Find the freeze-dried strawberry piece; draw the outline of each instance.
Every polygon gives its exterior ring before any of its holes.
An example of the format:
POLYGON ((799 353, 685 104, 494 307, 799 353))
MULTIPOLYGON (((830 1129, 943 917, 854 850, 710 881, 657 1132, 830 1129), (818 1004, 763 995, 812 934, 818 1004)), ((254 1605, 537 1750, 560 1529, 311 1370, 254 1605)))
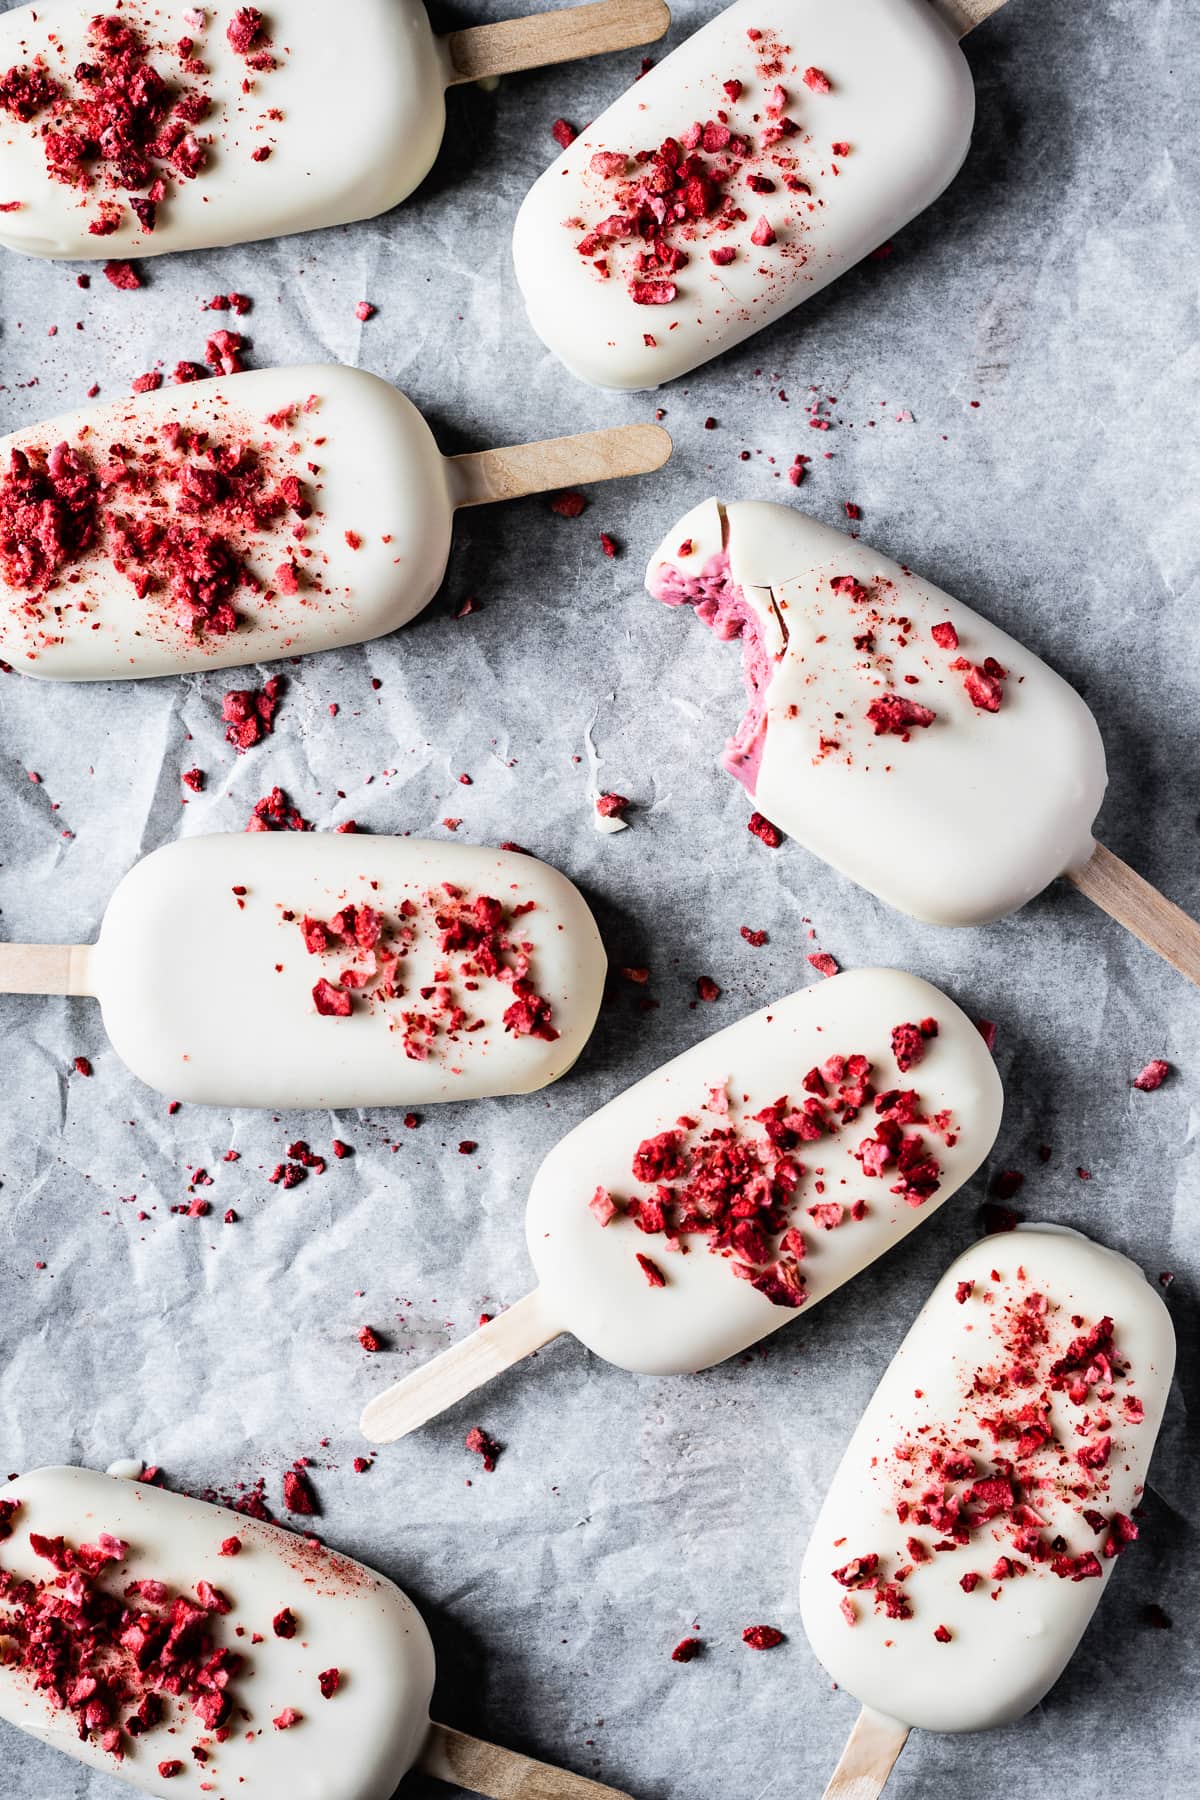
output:
POLYGON ((551 128, 551 134, 558 145, 565 150, 574 142, 578 134, 575 128, 563 118, 556 119, 551 128))
POLYGON ((759 247, 768 247, 776 243, 776 234, 768 219, 762 215, 751 230, 751 242, 759 247))
POLYGON ((337 1693, 341 1678, 340 1671, 336 1666, 322 1671, 318 1675, 318 1683, 322 1696, 327 1699, 331 1698, 337 1693))
POLYGON ((380 1352, 383 1348, 383 1343, 378 1333, 370 1325, 364 1325, 359 1330, 357 1335, 360 1345, 364 1351, 372 1354, 380 1352))
POLYGON ((302 1468, 291 1468, 283 1474, 283 1495, 285 1505, 290 1512, 303 1516, 317 1516, 320 1511, 319 1503, 308 1476, 302 1468))
POLYGON ((806 961, 821 974, 827 978, 832 977, 840 972, 840 967, 835 958, 829 953, 821 951, 807 954, 806 961))
POLYGON ((968 659, 960 657, 950 664, 952 670, 962 673, 964 686, 973 705, 980 710, 996 712, 1000 709, 1007 672, 994 658, 987 657, 982 665, 976 665, 968 659))
POLYGON ((1171 1073, 1171 1065, 1164 1060, 1156 1059, 1146 1064, 1140 1072, 1133 1080, 1132 1084, 1136 1089, 1149 1092, 1157 1090, 1171 1073))
POLYGON ((743 1641, 753 1650, 770 1650, 785 1641, 784 1634, 775 1627, 766 1625, 754 1625, 743 1629, 743 1641))
POLYGON ((957 631, 952 622, 946 621, 932 625, 931 636, 938 647, 949 650, 958 648, 959 640, 957 631))
POLYGON ((585 509, 587 503, 586 499, 577 489, 567 489, 554 494, 549 503, 551 511, 561 517, 568 518, 578 517, 585 509))
POLYGON ((350 993, 339 987, 335 987, 325 978, 321 978, 313 988, 312 995, 317 1012, 325 1017, 345 1017, 350 1015, 353 1009, 353 1000, 350 993))
POLYGON ((286 686, 282 677, 273 677, 259 690, 232 690, 224 695, 222 705, 222 720, 227 724, 226 741, 242 751, 252 747, 273 733, 275 716, 286 686))
POLYGON ((618 1207, 609 1191, 599 1185, 588 1204, 591 1211, 602 1227, 608 1225, 618 1214, 618 1207))
POLYGON ((643 306, 664 306, 674 302, 678 294, 678 287, 673 281, 658 279, 632 279, 629 284, 629 293, 635 304, 643 306))
POLYGON ((302 1721, 303 1715, 293 1707, 285 1707, 280 1714, 274 1717, 272 1722, 275 1729, 279 1731, 290 1729, 302 1721))
POLYGON ((468 1450, 482 1456, 484 1472, 493 1472, 504 1448, 479 1426, 471 1428, 466 1437, 465 1445, 468 1450))
POLYGON ((783 831, 755 810, 747 822, 747 829, 769 848, 774 849, 779 847, 783 840, 783 831))
POLYGON ((892 1051, 900 1071, 904 1073, 919 1064, 925 1053, 925 1035, 917 1024, 905 1023, 893 1028, 891 1036, 892 1051))
POLYGON ((703 1643, 701 1639, 694 1637, 688 1637, 680 1641, 671 1652, 671 1660, 680 1663, 687 1663, 696 1658, 703 1651, 703 1643))
POLYGON ((131 263, 126 260, 105 262, 103 273, 112 286, 122 291, 132 291, 142 288, 143 282, 131 263))
POLYGON ((246 56, 265 40, 265 23, 261 10, 255 7, 242 7, 237 9, 227 28, 227 39, 232 49, 239 55, 246 56))
POLYGON ((609 792, 600 794, 595 803, 597 813, 603 818, 620 817, 629 809, 631 803, 628 798, 619 794, 609 792))
POLYGON ((696 987, 699 999, 706 1002, 714 1002, 720 998, 721 990, 719 986, 711 977, 702 976, 697 978, 696 987))
POLYGON ((685 1173, 687 1165, 683 1150, 683 1138, 679 1132, 667 1131, 645 1140, 639 1146, 632 1161, 632 1171, 636 1180, 650 1184, 678 1179, 685 1173))
POLYGON ((636 1260, 644 1275, 648 1284, 653 1288, 663 1288, 666 1284, 666 1279, 660 1268, 653 1260, 639 1251, 636 1255, 636 1260))
POLYGON ((809 66, 803 73, 802 79, 807 87, 815 93, 824 95, 832 92, 832 83, 826 74, 820 69, 814 66, 809 66))
POLYGON ((907 742, 913 729, 926 728, 932 724, 936 716, 934 711, 905 696, 889 693, 876 698, 867 709, 866 717, 873 726, 876 736, 888 734, 897 735, 907 742))
POLYGON ((272 1632, 278 1639, 291 1639, 296 1635, 297 1627, 297 1621, 290 1608, 285 1606, 272 1619, 272 1632))

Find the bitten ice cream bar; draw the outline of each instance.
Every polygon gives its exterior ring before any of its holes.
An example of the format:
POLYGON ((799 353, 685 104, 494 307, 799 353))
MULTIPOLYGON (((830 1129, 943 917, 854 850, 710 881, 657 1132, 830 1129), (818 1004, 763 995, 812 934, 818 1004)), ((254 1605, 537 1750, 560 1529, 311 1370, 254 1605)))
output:
POLYGON ((137 1076, 174 1099, 231 1107, 281 1108, 395 1106, 531 1092, 557 1079, 575 1062, 591 1034, 602 995, 607 960, 594 919, 576 888, 559 872, 525 853, 366 835, 245 833, 196 838, 159 849, 133 868, 111 898, 95 946, 0 945, 0 992, 95 996, 115 1050, 137 1076))
POLYGON ((91 1767, 165 1800, 196 1794, 269 1800, 390 1800, 406 1773, 416 1768, 461 1788, 489 1796, 555 1796, 557 1800, 628 1800, 613 1789, 429 1722, 436 1663, 429 1634, 413 1603, 391 1581, 309 1538, 208 1503, 81 1468, 45 1468, 0 1486, 0 1718, 91 1767))
POLYGON ((403 394, 371 374, 345 366, 316 365, 247 372, 150 390, 125 401, 88 407, 0 439, 0 656, 22 674, 67 681, 103 681, 243 665, 363 642, 404 626, 432 600, 446 571, 455 509, 659 468, 671 454, 671 440, 658 424, 630 425, 543 442, 443 458, 422 415, 403 394))
POLYGON ((835 1682, 862 1702, 865 1712, 829 1791, 869 1799, 879 1792, 911 1726, 942 1732, 983 1730, 1010 1723, 1039 1703, 1073 1655, 1119 1557, 1140 1535, 1136 1518, 1176 1359, 1174 1333, 1165 1304, 1133 1263, 1071 1230, 1032 1225, 984 1240, 952 1263, 896 1353, 850 1442, 813 1530, 801 1574, 801 1610, 811 1645, 835 1682))
POLYGON ((1061 875, 1193 980, 1200 981, 1200 927, 1094 839, 1093 826, 1107 787, 1104 749, 1096 720, 1080 695, 1028 649, 954 598, 861 542, 782 504, 711 500, 699 504, 672 527, 651 560, 645 582, 650 593, 671 607, 688 608, 722 640, 740 640, 750 705, 722 760, 759 808, 750 827, 777 846, 781 830, 886 902, 922 920, 958 927, 995 920, 1020 907, 1061 875))
POLYGON ((0 245, 51 259, 142 256, 246 242, 369 218, 394 207, 420 184, 436 159, 446 124, 445 89, 457 83, 647 42, 664 32, 670 17, 662 0, 608 0, 435 37, 421 0, 339 0, 335 9, 309 0, 277 0, 267 8, 123 0, 103 10, 80 0, 41 0, 0 14, 0 245))
POLYGON ((540 1283, 535 1292, 371 1403, 363 1427, 376 1442, 402 1436, 548 1340, 568 1331, 608 1362, 641 1374, 675 1374, 698 1371, 746 1349, 834 1292, 929 1218, 976 1171, 995 1139, 1003 1106, 1000 1079, 978 1028, 937 987, 896 970, 846 972, 784 998, 688 1050, 586 1119, 553 1149, 535 1176, 526 1216, 527 1242, 540 1283))

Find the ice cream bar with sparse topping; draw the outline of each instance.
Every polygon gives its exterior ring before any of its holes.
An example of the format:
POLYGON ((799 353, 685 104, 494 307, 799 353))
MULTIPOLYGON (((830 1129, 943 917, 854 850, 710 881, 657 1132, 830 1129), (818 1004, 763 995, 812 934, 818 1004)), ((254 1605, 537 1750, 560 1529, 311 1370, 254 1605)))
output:
POLYGON ((600 1003, 607 961, 594 920, 577 889, 557 871, 525 853, 355 834, 254 832, 192 839, 159 849, 133 868, 113 894, 94 947, 0 945, 0 991, 95 995, 115 1050, 139 1078, 176 1100, 235 1107, 279 1108, 393 1106, 531 1092, 557 1079, 574 1063, 588 1040, 600 1003))
POLYGON ((1006 1725, 1038 1704, 1072 1657, 1120 1555, 1139 1537, 1138 1511, 1172 1376, 1176 1343, 1167 1308, 1137 1267, 1127 1259, 1063 1227, 1032 1226, 984 1239, 952 1263, 888 1367, 849 1445, 812 1532, 801 1574, 801 1610, 812 1647, 834 1681, 870 1709, 904 1725, 946 1733, 1006 1725))
POLYGON ((1059 876, 1084 867, 1095 850, 1091 829, 1106 788, 1105 754, 1096 722, 1080 695, 1029 650, 956 600, 863 543, 781 504, 709 500, 678 520, 652 558, 646 580, 651 593, 671 606, 690 607, 719 638, 740 640, 751 707, 723 757, 765 818, 879 897, 911 915, 940 924, 965 925, 993 920, 1021 906, 1059 876))
POLYGON ((926 0, 737 0, 649 72, 593 121, 534 185, 518 214, 513 241, 516 270, 534 331, 574 374, 613 390, 652 388, 690 371, 781 317, 877 248, 939 195, 957 173, 969 146, 974 114, 973 82, 952 30, 926 0))
POLYGON ((80 0, 39 0, 0 15, 0 244, 48 258, 138 257, 240 243, 370 218, 396 206, 425 178, 438 153, 446 123, 445 89, 459 81, 648 41, 664 31, 668 14, 658 0, 582 8, 587 20, 554 15, 434 36, 421 0, 341 0, 334 11, 308 0, 279 0, 267 7, 119 0, 105 11, 80 0))

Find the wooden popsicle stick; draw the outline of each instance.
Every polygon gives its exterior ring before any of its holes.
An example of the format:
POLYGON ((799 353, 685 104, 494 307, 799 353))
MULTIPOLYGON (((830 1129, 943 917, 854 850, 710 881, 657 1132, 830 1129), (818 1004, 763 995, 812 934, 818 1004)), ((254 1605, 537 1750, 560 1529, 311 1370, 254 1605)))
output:
POLYGON ((360 1427, 366 1437, 376 1443, 391 1442, 412 1432, 562 1333, 565 1328, 553 1317, 539 1289, 535 1291, 368 1403, 361 1416, 360 1427))
POLYGON ((960 39, 997 12, 1007 0, 933 0, 934 8, 960 39))
POLYGON ((864 1705, 861 1710, 835 1771, 821 1800, 874 1800, 881 1793, 904 1746, 910 1727, 864 1705))
POLYGON ((1104 846, 1097 844, 1088 862, 1079 869, 1068 871, 1065 878, 1101 909, 1196 984, 1200 986, 1200 925, 1104 846))
POLYGON ((464 454, 449 459, 453 504, 464 507, 511 499, 578 483, 585 484, 651 472, 663 466, 672 454, 672 442, 666 431, 656 424, 645 423, 610 428, 539 442, 464 454))
POLYGON ((629 1796, 610 1787, 469 1736, 434 1722, 417 1766, 437 1779, 495 1800, 630 1800, 629 1796))
POLYGON ((592 4, 568 7, 545 13, 451 32, 446 41, 453 72, 449 85, 467 82, 641 45, 662 37, 670 23, 670 14, 664 0, 598 0, 592 4))
POLYGON ((50 995, 92 996, 94 991, 90 978, 90 946, 49 946, 14 944, 0 944, 0 993, 50 995))

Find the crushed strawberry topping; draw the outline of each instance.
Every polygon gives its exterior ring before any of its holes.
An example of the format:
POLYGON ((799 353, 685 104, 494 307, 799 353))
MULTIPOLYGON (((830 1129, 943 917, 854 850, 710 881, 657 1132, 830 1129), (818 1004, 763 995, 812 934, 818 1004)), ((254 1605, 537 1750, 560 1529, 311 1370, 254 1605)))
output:
MULTIPOLYGON (((808 1297, 801 1266, 812 1247, 799 1221, 807 1219, 816 1231, 828 1234, 866 1218, 871 1203, 853 1192, 836 1199, 828 1194, 827 1161, 837 1138, 850 1131, 840 1146, 860 1163, 863 1177, 886 1177, 890 1191, 918 1207, 940 1186, 941 1170, 925 1132, 932 1129, 952 1145, 957 1137, 948 1113, 926 1118, 915 1090, 877 1089, 867 1056, 834 1054, 804 1075, 802 1099, 783 1098, 735 1120, 727 1086, 713 1087, 702 1107, 637 1145, 630 1160, 631 1188, 624 1196, 599 1187, 586 1203, 601 1227, 610 1228, 619 1218, 660 1243, 665 1251, 684 1255, 693 1241, 727 1261, 732 1275, 750 1284, 776 1306, 798 1309, 808 1297), (850 1146, 865 1114, 875 1120, 875 1134, 855 1150, 850 1146)), ((653 1286, 666 1281, 657 1263, 639 1253, 637 1260, 653 1286)), ((926 1020, 925 1037, 936 1035, 936 1022, 926 1020)))
MULTIPOLYGON (((207 70, 190 36, 152 47, 128 17, 113 13, 93 17, 88 31, 88 55, 70 71, 51 72, 43 56, 0 76, 0 107, 19 122, 35 126, 51 179, 76 189, 91 210, 88 231, 103 238, 128 225, 130 213, 143 234, 152 234, 174 189, 202 174, 209 161, 213 137, 203 129, 213 112, 207 70), (166 74, 158 63, 169 60, 171 66, 166 74)), ((228 33, 232 46, 243 55, 253 50, 261 32, 261 15, 247 7, 237 13, 228 33), (258 23, 248 32, 251 14, 258 23)), ((264 70, 274 66, 274 57, 253 55, 250 66, 264 70)))
POLYGON ((19 611, 32 623, 52 628, 61 601, 80 578, 87 559, 104 554, 141 599, 149 598, 189 636, 223 636, 237 629, 242 594, 269 595, 272 587, 252 569, 249 558, 265 535, 282 533, 313 512, 302 485, 277 447, 230 439, 168 421, 151 429, 131 424, 127 442, 94 446, 85 432, 76 443, 14 448, 0 477, 0 582, 21 595, 19 611))
POLYGON ((491 896, 473 896, 451 883, 413 899, 408 897, 388 912, 368 905, 346 905, 330 919, 290 915, 298 926, 309 954, 338 962, 335 980, 323 975, 313 989, 314 1005, 325 1016, 347 1017, 360 1008, 373 1012, 399 1004, 388 1015, 408 1057, 422 1062, 436 1052, 449 1053, 466 1038, 487 1028, 474 999, 485 982, 498 982, 510 988, 511 998, 501 1015, 504 1032, 553 1043, 559 1036, 550 1002, 538 992, 531 978, 534 945, 519 932, 519 922, 536 906, 532 901, 506 905, 491 896), (405 967, 423 930, 433 937, 440 958, 432 981, 412 990, 405 982, 405 967))
POLYGON ((812 143, 794 114, 804 96, 789 91, 778 78, 787 49, 762 33, 754 43, 761 94, 739 79, 725 80, 714 117, 696 121, 652 147, 627 151, 608 147, 592 152, 584 171, 586 214, 564 220, 580 257, 602 282, 618 277, 635 306, 668 306, 680 299, 695 303, 702 277, 687 272, 741 261, 757 265, 756 251, 775 246, 787 265, 806 261, 805 230, 819 158, 807 169, 802 159, 812 143), (749 211, 750 196, 773 195, 770 214, 749 211))
POLYGON ((1009 1282, 992 1269, 990 1279, 958 1282, 953 1299, 962 1307, 981 1308, 992 1338, 985 1339, 983 1322, 967 1317, 979 1339, 978 1362, 964 1373, 959 1406, 953 1418, 909 1425, 875 1466, 879 1480, 891 1487, 904 1549, 890 1557, 875 1549, 832 1571, 832 1578, 891 1620, 915 1617, 921 1584, 914 1571, 947 1553, 970 1549, 988 1571, 968 1570, 958 1580, 967 1595, 985 1582, 995 1599, 1008 1581, 1045 1574, 1075 1582, 1094 1578, 1139 1535, 1137 1523, 1112 1504, 1110 1471, 1123 1466, 1130 1446, 1123 1429, 1144 1423, 1144 1405, 1130 1389, 1131 1367, 1116 1347, 1114 1321, 1106 1316, 1090 1326, 1032 1287, 1022 1267, 1009 1282))
MULTIPOLYGON (((161 1580, 118 1581, 117 1572, 129 1555, 129 1545, 103 1532, 95 1544, 69 1545, 64 1538, 29 1533, 30 1547, 52 1570, 44 1579, 25 1579, 0 1568, 0 1660, 8 1670, 20 1673, 55 1712, 71 1714, 78 1737, 121 1760, 134 1740, 173 1717, 178 1731, 190 1712, 202 1734, 220 1731, 232 1711, 232 1686, 243 1669, 243 1657, 217 1643, 214 1621, 230 1610, 230 1602, 207 1581, 196 1582, 195 1597, 171 1591, 161 1580)), ((0 1502, 0 1514, 9 1535, 20 1502, 0 1502)))

